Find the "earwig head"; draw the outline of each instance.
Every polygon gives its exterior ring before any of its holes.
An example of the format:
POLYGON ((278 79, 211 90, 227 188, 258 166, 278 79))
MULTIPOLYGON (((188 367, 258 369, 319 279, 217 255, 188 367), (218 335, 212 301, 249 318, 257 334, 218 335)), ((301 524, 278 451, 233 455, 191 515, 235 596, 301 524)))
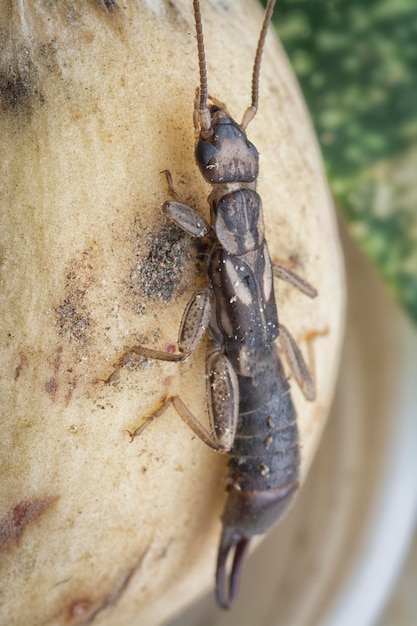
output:
POLYGON ((222 106, 218 107, 216 101, 213 106, 208 105, 207 73, 205 55, 203 32, 199 0, 193 0, 200 75, 200 84, 197 92, 196 105, 194 115, 194 123, 200 127, 200 135, 196 150, 197 162, 204 177, 212 185, 234 182, 238 183, 242 182, 247 183, 254 182, 258 175, 258 153, 255 147, 247 140, 245 130, 247 126, 257 112, 259 91, 259 78, 261 59, 268 27, 276 0, 268 0, 255 57, 252 78, 252 97, 250 106, 245 111, 241 125, 237 124, 230 116, 222 106))
MULTIPOLYGON (((210 108, 207 103, 208 96, 207 83, 207 74, 202 23, 200 8, 200 0, 193 0, 193 7, 195 19, 198 53, 200 77, 200 85, 198 91, 196 110, 197 115, 194 116, 194 123, 198 119, 203 135, 210 131, 210 108)), ((270 22, 275 4, 275 0, 268 0, 256 51, 253 69, 252 80, 252 94, 251 103, 245 112, 240 126, 241 130, 245 130, 250 121, 255 117, 258 108, 259 86, 259 78, 262 55, 266 37, 268 26, 270 22)))
POLYGON ((204 178, 211 184, 221 184, 235 182, 243 182, 247 183, 254 182, 258 175, 259 157, 258 152, 254 145, 247 139, 245 131, 235 122, 225 110, 214 105, 209 108, 211 119, 211 125, 209 130, 201 130, 196 149, 196 160, 204 178))
POLYGON ((226 609, 230 608, 237 594, 242 566, 251 537, 264 533, 279 521, 293 499, 299 483, 294 482, 286 488, 247 492, 243 491, 232 490, 228 497, 222 518, 223 530, 219 547, 216 572, 216 595, 217 601, 221 608, 226 609), (231 558, 231 564, 230 575, 227 574, 228 562, 231 558))

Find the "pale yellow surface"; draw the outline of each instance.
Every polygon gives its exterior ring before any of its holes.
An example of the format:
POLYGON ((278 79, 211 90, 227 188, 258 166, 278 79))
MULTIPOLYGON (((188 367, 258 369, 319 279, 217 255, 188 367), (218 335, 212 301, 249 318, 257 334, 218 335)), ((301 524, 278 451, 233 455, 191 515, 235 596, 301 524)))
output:
MULTIPOLYGON (((0 75, 2 98, 0 109, 1 182, 0 206, 1 340, 0 542, 0 622, 13 626, 24 624, 87 624, 110 625, 158 624, 212 583, 224 493, 225 460, 199 442, 171 410, 131 445, 126 432, 156 408, 164 395, 177 392, 197 415, 205 419, 204 345, 186 364, 152 363, 124 370, 115 385, 104 384, 119 356, 136 341, 163 350, 176 340, 181 314, 193 290, 204 281, 203 265, 198 266, 193 242, 185 237, 178 244, 159 208, 169 195, 161 170, 170 168, 180 198, 207 216, 207 188, 194 162, 193 98, 198 76, 191 2, 124 2, 113 16, 99 2, 0 2, 0 75), (179 260, 176 273, 154 261, 150 251, 156 242, 179 260)), ((317 287, 320 296, 312 302, 287 284, 278 284, 277 296, 281 319, 296 338, 311 330, 327 330, 314 346, 318 396, 315 404, 307 404, 293 384, 303 444, 303 477, 318 444, 333 393, 342 334, 344 280, 334 217, 315 141, 298 89, 283 53, 270 36, 262 69, 259 113, 247 133, 261 153, 260 193, 263 199, 267 235, 273 259, 291 260, 292 267, 317 287)), ((248 103, 251 67, 261 20, 258 3, 247 0, 237 3, 203 2, 210 93, 224 101, 239 120, 248 103)))

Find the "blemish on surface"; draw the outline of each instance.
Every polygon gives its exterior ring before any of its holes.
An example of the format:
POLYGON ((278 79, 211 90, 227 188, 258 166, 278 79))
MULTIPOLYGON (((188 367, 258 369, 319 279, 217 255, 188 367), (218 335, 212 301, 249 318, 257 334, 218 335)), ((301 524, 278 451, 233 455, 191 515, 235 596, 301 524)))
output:
POLYGON ((38 104, 43 103, 45 99, 38 84, 38 74, 29 49, 22 47, 10 56, 3 53, 0 58, 0 106, 5 112, 9 111, 16 115, 24 113, 30 115, 33 113, 38 104))
POLYGON ((138 261, 131 272, 128 287, 136 307, 142 310, 146 309, 146 301, 169 302, 175 294, 179 295, 185 288, 181 283, 185 261, 190 258, 190 238, 180 229, 175 225, 171 224, 156 231, 146 232, 141 231, 139 222, 135 224, 136 254, 138 261))
POLYGON ((183 13, 180 10, 177 3, 172 0, 164 0, 164 5, 165 5, 168 16, 171 20, 177 24, 182 24, 186 23, 183 13))
POLYGON ((20 501, 0 519, 0 550, 5 550, 12 544, 17 544, 22 534, 27 526, 38 518, 57 501, 58 496, 45 496, 38 498, 34 498, 20 501))
POLYGON ((64 397, 65 397, 65 403, 67 407, 71 400, 72 399, 73 393, 77 385, 77 383, 75 379, 68 381, 67 386, 68 387, 64 397))
POLYGON ((104 11, 110 14, 114 14, 118 13, 119 9, 119 6, 116 0, 99 0, 99 5, 103 10, 104 11))
POLYGON ((66 275, 65 294, 61 304, 55 308, 55 312, 59 335, 64 335, 79 344, 84 344, 89 341, 93 325, 91 316, 85 301, 89 289, 93 281, 93 269, 91 265, 91 250, 87 249, 83 253, 81 257, 73 261, 66 275))
POLYGON ((51 378, 45 383, 44 388, 46 392, 51 398, 53 400, 55 399, 58 388, 58 384, 55 378, 51 378))
MULTIPOLYGON (((116 605, 123 593, 126 589, 132 577, 141 566, 144 559, 148 551, 148 547, 141 554, 133 565, 123 575, 115 588, 104 596, 100 597, 88 596, 84 595, 71 601, 67 607, 66 612, 66 622, 72 624, 79 626, 87 626, 92 623, 98 615, 107 608, 116 605)), ((99 583, 94 587, 99 589, 99 583)))
POLYGON ((19 378, 22 371, 27 364, 28 360, 25 354, 21 353, 20 355, 20 359, 14 371, 14 379, 15 381, 19 378))
POLYGON ((156 559, 157 561, 165 559, 174 540, 170 539, 165 546, 162 547, 160 551, 156 556, 156 559))
POLYGON ((53 360, 53 364, 54 374, 58 374, 62 361, 62 356, 63 348, 62 346, 58 346, 56 350, 55 355, 53 360))
POLYGON ((87 341, 89 328, 91 323, 91 320, 86 307, 82 301, 84 293, 79 291, 72 293, 63 300, 62 304, 55 309, 58 323, 61 334, 69 335, 71 338, 80 343, 84 343, 87 341))

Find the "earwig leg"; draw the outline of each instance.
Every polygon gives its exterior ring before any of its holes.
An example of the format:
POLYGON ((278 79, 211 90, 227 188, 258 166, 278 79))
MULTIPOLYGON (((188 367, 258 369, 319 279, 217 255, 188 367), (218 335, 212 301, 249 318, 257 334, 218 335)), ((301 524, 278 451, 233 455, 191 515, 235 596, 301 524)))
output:
POLYGON ((300 337, 298 337, 298 342, 303 341, 306 343, 307 349, 307 366, 314 384, 315 386, 315 353, 313 343, 318 337, 322 337, 327 335, 329 331, 327 327, 321 330, 312 330, 308 331, 300 337))
POLYGON ((278 263, 273 263, 273 272, 276 277, 289 283, 290 283, 306 295, 311 298, 315 298, 318 294, 317 290, 304 279, 291 270, 282 265, 278 263))
POLYGON ((211 429, 215 439, 224 451, 230 450, 234 441, 238 421, 239 399, 239 390, 237 376, 229 360, 222 351, 214 351, 208 358, 206 364, 208 403, 211 429))
POLYGON ((285 355, 290 368, 302 392, 307 400, 312 401, 315 399, 315 387, 314 382, 306 365, 304 359, 300 350, 289 332, 284 326, 280 324, 280 330, 279 341, 285 355))
POLYGON ((214 450, 218 452, 227 452, 228 448, 223 445, 219 440, 204 427, 178 396, 174 395, 166 398, 160 408, 148 417, 146 417, 144 422, 137 428, 133 431, 128 431, 131 437, 131 441, 142 433, 148 425, 163 414, 169 407, 172 404, 178 414, 185 423, 201 441, 214 450))
POLYGON ((206 236, 210 230, 210 226, 208 223, 198 212, 179 201, 180 199, 174 188, 172 178, 170 171, 166 169, 160 172, 165 174, 170 194, 174 199, 174 201, 167 201, 162 206, 164 213, 174 222, 187 233, 194 237, 200 238, 206 236))
POLYGON ((142 433, 147 426, 155 419, 162 415, 168 407, 172 404, 179 415, 195 434, 207 445, 214 450, 220 452, 227 452, 232 447, 237 424, 239 399, 237 377, 227 357, 221 352, 215 352, 208 357, 206 368, 208 384, 209 400, 208 406, 210 415, 211 433, 206 429, 177 395, 171 396, 164 400, 160 408, 145 419, 143 423, 133 431, 128 431, 131 437, 131 441, 142 433))
POLYGON ((111 384, 117 377, 121 369, 127 365, 135 355, 146 359, 175 362, 180 362, 186 359, 190 355, 186 353, 172 353, 151 349, 144 346, 133 346, 129 351, 125 353, 112 373, 105 381, 106 383, 111 384))
POLYGON ((187 233, 194 237, 200 238, 206 236, 210 230, 210 226, 206 220, 197 212, 188 206, 178 202, 168 201, 163 204, 163 210, 168 217, 187 233))
POLYGON ((179 362, 185 360, 194 351, 201 340, 209 324, 211 311, 210 300, 210 289, 203 289, 193 294, 185 309, 181 323, 178 338, 178 347, 179 353, 175 354, 149 348, 142 346, 133 346, 123 357, 115 369, 105 382, 109 383, 113 382, 119 372, 131 359, 134 355, 150 359, 173 362, 179 362))
POLYGON ((173 198, 177 201, 179 201, 179 197, 175 190, 173 183, 172 177, 170 171, 167 169, 160 171, 161 174, 165 174, 169 191, 169 192, 173 198))

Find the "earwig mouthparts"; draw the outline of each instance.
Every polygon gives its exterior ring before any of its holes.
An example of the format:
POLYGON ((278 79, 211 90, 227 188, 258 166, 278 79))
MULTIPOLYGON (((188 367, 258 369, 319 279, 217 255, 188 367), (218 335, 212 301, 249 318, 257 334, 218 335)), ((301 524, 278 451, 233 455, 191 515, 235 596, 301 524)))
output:
POLYGON ((226 610, 230 609, 233 603, 237 593, 244 559, 251 539, 242 536, 231 528, 226 527, 223 532, 219 549, 216 570, 216 598, 220 607, 226 610), (229 557, 232 561, 231 565, 230 576, 226 573, 229 557))

